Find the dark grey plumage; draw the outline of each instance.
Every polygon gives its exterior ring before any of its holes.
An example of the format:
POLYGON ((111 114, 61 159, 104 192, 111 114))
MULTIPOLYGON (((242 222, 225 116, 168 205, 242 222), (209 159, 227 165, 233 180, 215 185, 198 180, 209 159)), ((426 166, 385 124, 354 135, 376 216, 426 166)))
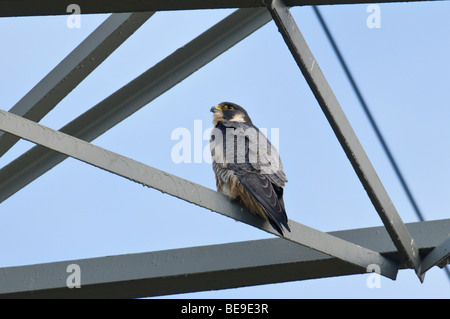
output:
POLYGON ((239 199, 244 206, 251 212, 259 215, 268 220, 273 227, 283 236, 283 227, 289 231, 283 198, 283 189, 287 181, 278 152, 264 135, 252 122, 246 111, 238 105, 230 102, 224 102, 210 109, 214 114, 214 129, 211 136, 211 149, 213 160, 213 169, 215 173, 217 189, 232 199, 239 199))

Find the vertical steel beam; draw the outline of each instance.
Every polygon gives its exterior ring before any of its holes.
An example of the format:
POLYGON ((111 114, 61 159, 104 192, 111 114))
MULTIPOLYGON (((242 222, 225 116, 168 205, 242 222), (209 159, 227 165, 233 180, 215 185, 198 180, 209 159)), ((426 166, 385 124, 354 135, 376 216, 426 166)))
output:
MULTIPOLYGON (((144 12, 140 13, 128 13, 112 14, 81 43, 45 77, 18 102, 10 109, 10 112, 28 119, 38 122, 47 114, 117 48, 127 39, 144 23, 155 13, 153 12, 144 12)), ((4 155, 18 140, 18 138, 0 131, 0 157, 4 155)))
MULTIPOLYGON (((69 156, 128 179, 156 189, 168 194, 203 207, 248 224, 273 234, 279 235, 267 221, 243 209, 241 205, 232 202, 225 196, 202 186, 162 171, 68 135, 4 111, 0 109, 0 129, 63 154, 69 156)), ((289 220, 291 231, 283 238, 340 259, 355 266, 364 272, 370 265, 377 264, 380 268, 380 274, 395 280, 398 269, 398 264, 376 252, 289 220)))
MULTIPOLYGON (((270 15, 264 7, 257 9, 241 9, 236 11, 169 56, 68 124, 63 127, 60 131, 87 141, 92 141, 99 136, 177 84, 271 20, 270 15)), ((40 146, 36 146, 0 170, 0 202, 2 202, 40 176, 64 160, 66 156, 51 151, 40 146)))
POLYGON ((399 252, 407 265, 415 270, 421 281, 420 270, 421 261, 416 244, 406 228, 370 161, 351 126, 334 94, 287 7, 281 0, 267 0, 267 6, 279 30, 324 113, 359 178, 399 252))

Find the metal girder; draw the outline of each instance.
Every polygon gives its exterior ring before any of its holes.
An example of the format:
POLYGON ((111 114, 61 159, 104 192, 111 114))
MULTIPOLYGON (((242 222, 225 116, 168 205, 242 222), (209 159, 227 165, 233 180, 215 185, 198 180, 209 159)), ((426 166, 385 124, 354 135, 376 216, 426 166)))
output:
MULTIPOLYGON (((449 237, 436 247, 428 254, 424 257, 422 265, 421 274, 423 274, 431 268, 436 265, 442 268, 446 266, 446 265, 450 263, 450 237, 449 237)), ((450 236, 450 231, 447 235, 450 236)))
MULTIPOLYGON (((321 253, 299 245, 293 245, 281 238, 268 239, 140 253, 21 266, 0 268, 0 298, 135 298, 249 286, 354 274, 362 274, 368 271, 321 253), (80 288, 68 288, 67 281, 72 272, 67 270, 69 265, 74 264, 79 267, 80 288)), ((328 234, 361 245, 366 245, 381 254, 397 257, 398 253, 384 227, 373 227, 332 232, 328 234)), ((432 249, 450 233, 450 219, 406 224, 408 229, 416 238, 420 253, 424 254, 432 249)))
MULTIPOLYGON (((5 111, 0 110, 0 129, 9 133, 76 159, 149 187, 154 188, 168 194, 253 226, 273 234, 279 235, 267 221, 245 210, 240 204, 232 202, 224 195, 202 186, 141 163, 71 136, 49 128, 5 111)), ((388 278, 395 279, 398 269, 398 263, 391 260, 371 250, 316 230, 293 221, 289 221, 290 231, 284 237, 288 240, 338 258, 364 270, 370 265, 375 264, 380 267, 380 273, 388 278)))
MULTIPOLYGON (((450 239, 426 248, 413 240, 409 230, 402 221, 383 186, 288 10, 288 6, 348 3, 368 3, 372 1, 338 1, 264 0, 220 0, 213 3, 205 0, 179 1, 91 1, 79 0, 78 4, 84 13, 177 10, 209 8, 254 7, 254 9, 240 9, 177 51, 64 127, 59 132, 23 118, 27 117, 36 121, 43 117, 100 63, 122 42, 154 13, 148 12, 141 14, 124 14, 120 16, 136 19, 125 33, 116 25, 110 36, 93 34, 84 41, 92 52, 84 56, 75 50, 14 107, 22 117, 0 110, 0 129, 8 133, 0 135, 0 157, 18 140, 6 141, 10 133, 39 145, 0 170, 0 201, 4 200, 69 156, 150 187, 277 235, 276 231, 264 220, 247 212, 243 207, 217 192, 88 143, 184 79, 269 21, 272 16, 340 142, 385 226, 376 232, 386 232, 383 242, 392 238, 390 251, 371 248, 373 244, 360 238, 356 241, 332 233, 324 233, 290 220, 289 224, 292 231, 283 239, 231 244, 191 248, 163 252, 109 257, 72 261, 82 263, 89 270, 87 283, 82 290, 67 289, 65 281, 61 283, 61 266, 67 262, 0 269, 0 283, 5 276, 29 276, 28 286, 33 281, 39 282, 34 290, 2 290, 0 284, 0 294, 13 295, 55 296, 61 292, 68 297, 98 297, 103 296, 134 297, 242 286, 366 272, 369 266, 376 264, 383 275, 394 280, 399 267, 414 268, 421 281, 425 272, 435 265, 443 266, 448 262, 450 239), (81 74, 77 66, 97 59, 96 53, 102 60, 81 74), (188 263, 181 267, 172 261, 184 255, 188 263), (213 257, 210 263, 202 255, 201 250, 209 249, 213 257), (221 265, 216 257, 224 255, 240 257, 229 259, 221 265), (58 279, 44 283, 54 271, 58 267, 58 279), (275 254, 257 254, 258 249, 270 249, 275 254), (262 255, 266 259, 246 258, 250 251, 256 256, 262 255), (106 50, 100 49, 103 40, 112 45, 106 50), (123 264, 131 260, 127 273, 123 274, 123 264), (102 265, 113 270, 110 274, 98 269, 102 265), (148 272, 150 262, 161 269, 148 272), (290 250, 288 261, 278 255, 290 250), (178 268, 171 274, 163 274, 172 270, 168 264, 178 268), (419 253, 426 256, 422 263, 419 253), (192 266, 187 273, 185 265, 192 266), (288 241, 298 244, 290 245, 288 241)), ((69 3, 62 5, 60 1, 44 0, 37 4, 28 0, 19 2, 0 0, 0 16, 64 14, 69 3)), ((13 279, 7 282, 6 289, 13 287, 13 279)), ((434 241, 436 233, 430 231, 434 241)))
POLYGON ((318 102, 359 178, 397 248, 407 264, 416 271, 421 281, 420 271, 421 261, 417 246, 405 226, 358 139, 333 92, 289 11, 288 7, 280 0, 268 1, 268 8, 280 32, 318 102))
MULTIPOLYGON (((158 11, 171 10, 213 9, 224 8, 251 8, 264 7, 264 0, 162 0, 153 0, 149 1, 135 0, 130 0, 126 1, 120 0, 77 0, 76 3, 81 9, 81 13, 101 13, 124 12, 158 11)), ((74 2, 71 0, 67 1, 55 0, 41 0, 38 2, 34 0, 0 0, 0 17, 19 16, 52 15, 65 15, 68 5, 74 2)), ((375 2, 372 0, 287 0, 286 4, 290 6, 321 5, 346 4, 371 3, 375 2)), ((422 2, 425 0, 377 0, 376 3, 407 2, 422 2)))
POLYGON ((420 222, 421 221, 425 221, 424 217, 397 163, 392 153, 371 112, 356 83, 332 35, 320 12, 318 7, 313 6, 313 9, 339 61, 355 93, 367 118, 371 125, 384 151, 406 194, 420 222))
MULTIPOLYGON (((230 15, 166 58, 65 126, 60 131, 90 142, 177 84, 270 21, 271 17, 266 9, 240 9, 230 15)), ((40 146, 36 146, 0 170, 0 202, 2 202, 40 176, 64 160, 66 156, 51 151, 40 146)))
MULTIPOLYGON (((18 102, 10 109, 10 112, 28 119, 38 122, 47 114, 80 83, 116 49, 144 23, 155 13, 151 12, 144 12, 142 13, 129 13, 113 14, 109 17, 97 28, 46 76, 18 102)), ((14 136, 0 132, 0 157, 4 155, 19 139, 14 136)))

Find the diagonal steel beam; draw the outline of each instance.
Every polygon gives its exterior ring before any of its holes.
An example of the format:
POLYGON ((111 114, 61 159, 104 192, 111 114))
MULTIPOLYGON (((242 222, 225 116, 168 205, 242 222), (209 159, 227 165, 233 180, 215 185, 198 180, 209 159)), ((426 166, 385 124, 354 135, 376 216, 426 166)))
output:
MULTIPOLYGON (((76 3, 81 7, 81 13, 100 13, 123 12, 157 11, 170 10, 214 9, 223 8, 251 8, 264 7, 263 0, 188 0, 154 0, 150 1, 136 0, 130 0, 126 1, 120 0, 77 0, 76 3)), ((71 0, 67 1, 55 0, 41 0, 38 2, 34 0, 23 0, 19 1, 11 0, 0 0, 0 17, 17 16, 48 15, 65 15, 67 6, 74 2, 71 0)), ((287 0, 286 4, 290 6, 321 5, 348 4, 367 3, 373 3, 373 0, 287 0)), ((376 3, 409 2, 421 2, 430 0, 377 0, 376 3)))
MULTIPOLYGON (((227 197, 212 190, 149 166, 68 135, 51 129, 8 112, 0 110, 0 129, 9 133, 76 159, 149 187, 154 188, 168 194, 253 226, 273 234, 278 235, 277 231, 265 220, 244 210, 241 205, 231 202, 227 197)), ((295 222, 289 221, 291 232, 287 233, 284 238, 299 244, 338 258, 364 270, 369 266, 375 264, 380 267, 380 273, 388 278, 395 279, 398 269, 398 264, 376 252, 295 222)))
MULTIPOLYGON (((442 268, 446 266, 446 265, 450 263, 450 237, 449 237, 436 247, 428 254, 424 257, 422 265, 421 274, 423 274, 431 268, 436 265, 442 268)), ((450 236, 450 231, 449 234, 450 236)))
MULTIPOLYGON (((281 238, 266 239, 141 253, 64 261, 31 265, 0 268, 0 298, 136 298, 250 286, 291 281, 366 273, 363 269, 354 266, 335 258, 299 245, 293 245, 281 238), (80 289, 74 288, 68 289, 67 280, 72 273, 67 271, 69 265, 77 265, 80 277, 80 289)), ((361 245, 367 245, 376 252, 395 257, 398 253, 384 227, 372 227, 359 229, 330 232, 330 235, 361 245)), ((421 253, 433 249, 450 231, 450 219, 406 224, 407 228, 415 237, 421 253)))
MULTIPOLYGON (((142 13, 130 13, 112 14, 47 75, 18 102, 10 109, 10 112, 34 121, 38 122, 47 114, 116 49, 127 39, 144 23, 155 13, 153 12, 144 12, 142 13)), ((7 133, 0 132, 0 157, 4 155, 18 140, 18 138, 7 133)))
POLYGON ((360 103, 362 108, 368 119, 384 151, 406 194, 419 220, 423 221, 425 220, 421 211, 405 179, 383 135, 359 89, 335 41, 323 17, 318 8, 314 5, 313 9, 337 57, 360 103))
MULTIPOLYGON (((181 48, 108 97, 62 128, 60 131, 87 141, 92 141, 99 136, 177 84, 227 50, 260 28, 271 20, 270 14, 264 9, 239 9, 181 48)), ((51 151, 40 146, 36 146, 0 170, 0 202, 2 202, 40 176, 64 160, 66 156, 51 151)))
POLYGON ((279 30, 324 113, 359 178, 397 248, 407 264, 416 271, 421 281, 420 270, 421 261, 416 244, 406 228, 370 161, 351 126, 331 88, 328 83, 286 5, 280 0, 267 1, 268 8, 279 30))

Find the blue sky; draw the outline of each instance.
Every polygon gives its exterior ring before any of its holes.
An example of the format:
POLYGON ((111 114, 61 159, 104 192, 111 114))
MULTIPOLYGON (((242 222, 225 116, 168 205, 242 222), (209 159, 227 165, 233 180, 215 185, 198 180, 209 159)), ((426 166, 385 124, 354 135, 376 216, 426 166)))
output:
MULTIPOLYGON (((271 22, 121 123, 94 141, 97 145, 215 190, 214 174, 209 163, 173 163, 170 153, 176 142, 170 138, 176 128, 194 129, 194 121, 201 121, 203 129, 212 127, 210 107, 222 101, 233 101, 246 108, 255 125, 262 128, 278 128, 280 133, 280 153, 289 182, 285 189, 285 202, 289 218, 322 231, 330 231, 383 225, 380 220, 274 23, 271 22)), ((450 61, 449 20, 450 2, 435 2, 381 5, 381 29, 367 28, 367 5, 321 6, 321 11, 427 220, 448 219, 450 210, 450 147, 450 107, 448 97, 450 61)), ((0 267, 20 265, 267 238, 274 236, 130 181, 69 158, 0 205, 0 267)), ((161 12, 154 15, 49 114, 40 122, 57 130, 136 77, 233 11, 229 10, 200 10, 181 12, 161 12)), ((67 29, 65 16, 49 17, 1 18, 2 46, 0 53, 0 108, 7 111, 109 15, 82 15, 80 29, 67 29)), ((348 276, 181 295, 175 297, 185 298, 450 298, 449 282, 443 270, 435 267, 427 273, 424 284, 420 284, 413 271, 400 271, 396 282, 382 277, 380 288, 369 289, 366 284, 367 275, 348 276)), ((404 222, 418 221, 311 8, 291 8, 294 17, 404 222)), ((4 166, 34 144, 22 141, 0 159, 0 166, 4 166)))

